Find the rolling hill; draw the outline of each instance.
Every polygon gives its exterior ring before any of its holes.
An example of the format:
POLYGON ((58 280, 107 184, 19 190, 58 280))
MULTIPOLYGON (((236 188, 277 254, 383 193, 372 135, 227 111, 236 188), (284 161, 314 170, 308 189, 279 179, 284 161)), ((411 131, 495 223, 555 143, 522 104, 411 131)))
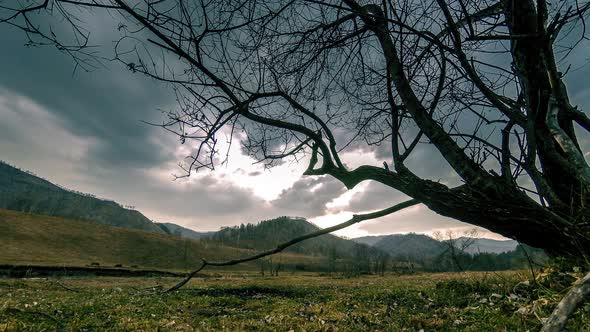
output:
MULTIPOLYGON (((182 271, 193 269, 204 258, 211 260, 223 260, 247 256, 253 254, 251 250, 236 249, 178 237, 133 229, 114 227, 98 224, 92 222, 53 217, 6 210, 0 210, 0 264, 25 265, 78 266, 85 266, 97 263, 101 266, 115 266, 182 271)), ((320 258, 287 253, 282 255, 283 262, 293 265, 297 264, 310 266, 319 264, 320 258)), ((239 270, 256 268, 256 262, 238 266, 239 270)))
POLYGON ((165 234, 163 230, 138 211, 125 208, 113 201, 100 199, 87 194, 66 190, 29 172, 25 172, 0 161, 0 209, 14 210, 23 212, 68 218, 86 220, 106 225, 137 229, 156 233, 165 234))
POLYGON ((188 239, 198 240, 202 238, 210 236, 215 233, 214 231, 208 232, 198 232, 188 228, 172 223, 156 223, 157 227, 158 226, 167 234, 184 238, 190 238, 188 239))
POLYGON ((437 256, 444 252, 446 248, 445 244, 425 235, 409 233, 411 234, 398 234, 386 236, 377 241, 373 246, 389 254, 393 257, 399 259, 406 259, 411 260, 429 258, 437 256))
MULTIPOLYGON (((295 237, 317 231, 318 227, 302 218, 292 217, 281 217, 256 223, 224 228, 217 232, 199 232, 171 223, 154 223, 136 210, 125 208, 112 201, 97 198, 91 195, 65 189, 30 173, 0 162, 0 244, 0 264, 16 264, 84 266, 93 263, 111 266, 117 265, 164 269, 190 269, 203 257, 212 260, 225 260, 272 248, 295 237)), ((365 270, 371 271, 370 264, 387 259, 402 261, 425 261, 438 257, 447 249, 447 245, 425 235, 413 234, 364 237, 350 240, 327 234, 297 244, 286 249, 281 255, 285 266, 309 269, 336 271, 338 264, 345 269, 357 269, 361 264, 365 270)), ((497 254, 514 251, 517 245, 516 241, 499 241, 487 239, 476 239, 464 254, 492 253, 497 254)), ((461 237, 459 241, 469 240, 461 237)), ((259 263, 250 263, 251 267, 259 263)))

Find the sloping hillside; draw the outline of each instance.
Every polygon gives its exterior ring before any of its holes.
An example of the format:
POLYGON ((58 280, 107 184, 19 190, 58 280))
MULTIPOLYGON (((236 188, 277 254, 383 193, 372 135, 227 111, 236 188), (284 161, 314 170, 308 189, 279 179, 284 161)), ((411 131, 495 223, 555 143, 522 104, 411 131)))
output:
POLYGON ((96 198, 91 196, 66 190, 34 175, 20 170, 4 163, 0 162, 0 209, 5 209, 75 219, 86 220, 107 225, 137 229, 163 234, 165 232, 139 212, 134 210, 125 209, 115 202, 96 198))
POLYGON ((215 231, 207 232, 198 232, 181 226, 173 223, 156 223, 156 225, 160 227, 167 234, 176 236, 186 238, 197 240, 206 237, 211 236, 215 231))
POLYGON ((137 230, 100 225, 92 222, 29 214, 14 211, 0 210, 0 242, 2 246, 0 253, 0 262, 10 264, 37 264, 84 266, 95 262, 101 265, 112 266, 119 264, 127 267, 134 265, 147 268, 184 269, 198 264, 200 258, 215 254, 214 258, 235 255, 235 250, 226 250, 225 254, 217 250, 209 251, 207 246, 191 240, 137 230))
MULTIPOLYGON (((125 267, 151 268, 173 270, 190 270, 199 264, 201 258, 212 260, 224 260, 252 255, 252 251, 224 247, 187 239, 137 230, 106 226, 90 222, 38 215, 0 209, 0 264, 26 265, 83 266, 98 263, 102 266, 110 266, 121 265, 125 267)), ((284 262, 292 264, 319 264, 316 258, 293 254, 281 254, 284 262)), ((239 269, 256 268, 256 262, 238 266, 239 269)))

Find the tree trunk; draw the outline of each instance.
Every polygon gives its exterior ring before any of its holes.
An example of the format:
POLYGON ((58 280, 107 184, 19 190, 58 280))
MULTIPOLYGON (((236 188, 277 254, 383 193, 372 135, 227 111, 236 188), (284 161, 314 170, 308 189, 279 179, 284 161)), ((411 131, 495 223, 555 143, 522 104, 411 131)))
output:
POLYGON ((489 194, 478 192, 465 188, 458 190, 449 190, 436 183, 428 181, 415 190, 416 197, 432 210, 442 215, 485 228, 505 236, 538 248, 543 248, 550 256, 563 256, 573 261, 589 264, 590 258, 590 230, 566 217, 561 216, 547 207, 543 207, 525 194, 507 185, 502 193, 493 193, 489 194))

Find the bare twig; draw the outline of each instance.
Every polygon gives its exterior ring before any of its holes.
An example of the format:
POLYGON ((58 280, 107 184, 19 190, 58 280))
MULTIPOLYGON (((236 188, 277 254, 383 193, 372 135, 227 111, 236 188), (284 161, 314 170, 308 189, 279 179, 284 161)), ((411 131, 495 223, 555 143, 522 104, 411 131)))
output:
POLYGON ((534 270, 533 263, 526 249, 522 244, 523 243, 518 242, 519 247, 520 246, 524 253, 528 263, 529 268, 531 273, 532 279, 533 282, 536 283, 536 276, 534 270))
POLYGON ((55 280, 55 283, 62 288, 69 291, 76 292, 81 292, 81 290, 75 289, 68 287, 62 283, 58 280, 55 280))

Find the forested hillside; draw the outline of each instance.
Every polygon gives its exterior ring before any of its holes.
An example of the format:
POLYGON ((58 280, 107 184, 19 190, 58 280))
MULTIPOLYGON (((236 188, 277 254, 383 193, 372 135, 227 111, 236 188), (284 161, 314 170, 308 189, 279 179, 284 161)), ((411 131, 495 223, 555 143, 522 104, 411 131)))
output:
POLYGON ((409 233, 411 234, 400 234, 390 235, 383 238, 376 242, 373 246, 390 254, 394 258, 404 260, 417 260, 434 257, 438 256, 444 252, 446 248, 444 244, 426 235, 409 233))
POLYGON ((75 219, 86 220, 106 225, 137 229, 163 234, 163 230, 138 211, 124 207, 113 201, 97 198, 90 194, 86 194, 65 189, 56 185, 33 174, 0 162, 0 209, 3 209, 75 219))

